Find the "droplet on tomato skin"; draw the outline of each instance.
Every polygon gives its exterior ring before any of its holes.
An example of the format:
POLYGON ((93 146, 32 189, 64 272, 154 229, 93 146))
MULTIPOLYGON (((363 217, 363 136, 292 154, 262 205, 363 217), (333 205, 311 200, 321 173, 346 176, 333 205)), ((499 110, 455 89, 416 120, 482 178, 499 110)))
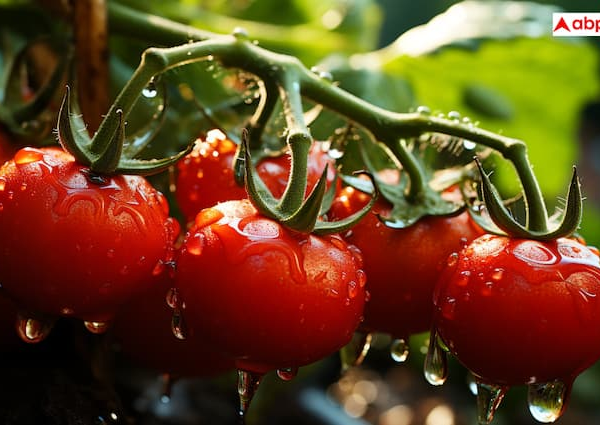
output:
POLYGON ((390 355, 393 360, 398 363, 404 363, 408 358, 410 353, 408 341, 403 338, 399 338, 392 341, 390 347, 390 355))
POLYGON ((358 331, 354 333, 352 338, 348 344, 341 348, 339 352, 341 364, 341 373, 343 374, 352 367, 360 366, 364 360, 370 349, 373 335, 371 333, 358 331))
POLYGON ((201 232, 197 232, 189 238, 186 242, 186 248, 189 253, 196 256, 200 256, 202 254, 205 244, 205 236, 201 232))
POLYGON ((504 273, 504 269, 502 268, 497 268, 492 271, 491 278, 492 281, 498 282, 503 279, 504 273))
POLYGON ((6 182, 6 178, 2 177, 0 177, 0 192, 3 192, 5 190, 7 181, 6 182))
POLYGON ((446 261, 446 265, 449 267, 453 267, 457 265, 459 257, 459 254, 456 252, 452 252, 448 257, 446 261))
POLYGON ((84 321, 84 325, 88 331, 94 334, 102 334, 106 332, 108 330, 110 326, 110 322, 90 321, 84 321))
POLYGON ((367 276, 365 272, 361 269, 357 269, 356 272, 356 279, 358 283, 360 288, 364 288, 367 282, 367 276))
POLYGON ((460 272, 458 278, 456 282, 456 285, 460 287, 466 287, 470 281, 471 273, 469 270, 465 270, 460 272))
POLYGON ((44 153, 40 150, 36 148, 29 147, 25 147, 16 152, 14 157, 14 161, 16 165, 24 165, 30 163, 39 161, 43 159, 44 153))
POLYGON ((238 413, 240 418, 243 420, 247 412, 251 402, 259 386, 262 376, 263 375, 244 370, 238 370, 238 378, 237 385, 239 401, 239 408, 238 413))
POLYGON ((348 282, 347 287, 348 295, 349 299, 354 299, 358 295, 359 289, 359 285, 354 281, 352 280, 348 282))
POLYGON ((448 320, 454 320, 456 305, 456 299, 451 297, 446 297, 442 303, 440 307, 440 310, 443 317, 448 320))
POLYGON ((210 225, 215 223, 225 216, 221 211, 214 208, 209 208, 201 211, 196 215, 195 220, 195 224, 198 228, 202 228, 210 225))
POLYGON ((540 422, 545 423, 555 422, 564 412, 571 389, 571 386, 559 380, 555 380, 547 383, 536 383, 528 385, 528 404, 530 412, 534 419, 540 422))
POLYGON ((447 356, 445 352, 438 341, 437 333, 433 331, 430 336, 428 348, 424 363, 424 376, 428 383, 435 386, 440 386, 444 384, 447 378, 448 374, 447 356))
POLYGON ((164 271, 166 266, 165 265, 164 261, 160 260, 155 264, 155 265, 152 271, 152 276, 157 276, 161 275, 164 271))
POLYGON ((38 343, 44 340, 50 333, 54 325, 54 320, 43 318, 35 318, 23 313, 19 313, 17 317, 16 328, 18 336, 26 343, 38 343))
POLYGON ((298 372, 298 368, 296 367, 290 367, 288 368, 281 368, 276 371, 277 376, 282 380, 285 381, 290 381, 295 378, 298 372))
POLYGON ((509 387, 486 383, 477 379, 475 380, 477 401, 477 415, 479 424, 490 424, 509 387))

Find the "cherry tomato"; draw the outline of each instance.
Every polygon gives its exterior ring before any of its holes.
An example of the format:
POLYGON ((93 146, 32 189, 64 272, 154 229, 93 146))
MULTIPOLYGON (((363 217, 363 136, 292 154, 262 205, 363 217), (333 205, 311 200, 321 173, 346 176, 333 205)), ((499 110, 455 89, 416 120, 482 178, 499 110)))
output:
MULTIPOLYGON (((378 332, 391 334, 395 338, 407 339, 411 334, 429 331, 433 314, 432 295, 435 284, 449 254, 484 232, 465 213, 452 217, 425 217, 408 228, 396 229, 388 227, 375 214, 387 215, 391 209, 391 204, 384 200, 378 200, 371 213, 367 215, 344 236, 346 240, 359 248, 364 257, 364 270, 368 277, 369 302, 365 306, 364 320, 360 329, 369 332, 378 332)), ((334 220, 346 217, 363 207, 368 202, 369 196, 350 187, 345 187, 335 199, 330 210, 330 218, 334 220)))
POLYGON ((233 369, 234 364, 232 359, 224 356, 215 350, 211 350, 203 340, 191 338, 184 340, 176 338, 171 327, 171 320, 173 311, 166 301, 171 287, 171 281, 166 276, 161 280, 125 303, 116 316, 113 327, 114 333, 123 354, 132 361, 154 371, 180 377, 186 376, 212 377, 233 369))
POLYGON ((581 372, 600 358, 600 261, 595 253, 575 240, 563 238, 550 242, 541 242, 485 234, 457 253, 452 254, 436 288, 434 300, 436 309, 436 329, 442 340, 461 363, 483 381, 501 385, 516 385, 548 382, 559 379, 568 385, 581 372))
MULTIPOLYGON (((204 140, 199 139, 191 153, 178 163, 177 168, 178 172, 176 182, 176 200, 187 222, 191 222, 199 211, 224 201, 242 199, 247 197, 246 191, 234 181, 232 165, 236 150, 236 145, 221 132, 213 130, 209 132, 204 140)), ((257 166, 257 170, 260 176, 275 197, 281 197, 286 187, 290 171, 290 160, 288 155, 282 155, 275 157, 268 157, 260 161, 257 166)), ((321 143, 315 143, 311 149, 309 155, 307 185, 307 193, 311 190, 317 182, 325 166, 329 164, 328 181, 333 182, 335 175, 335 162, 322 148, 321 143)))
POLYGON ((140 176, 95 176, 85 167, 78 164, 71 155, 57 148, 23 148, 0 168, 0 232, 2 239, 0 250, 0 281, 7 294, 24 309, 54 315, 72 316, 91 322, 105 322, 110 320, 118 307, 131 296, 152 283, 172 254, 172 242, 178 230, 177 222, 168 217, 168 206, 163 196, 140 176))
POLYGON ((186 237, 178 256, 175 283, 182 302, 182 314, 189 336, 199 338, 235 358, 237 368, 261 374, 273 369, 300 367, 320 359, 338 350, 350 340, 361 319, 365 298, 365 274, 360 268, 361 257, 338 236, 321 237, 291 232, 273 220, 260 216, 248 200, 225 202, 200 212, 186 237))

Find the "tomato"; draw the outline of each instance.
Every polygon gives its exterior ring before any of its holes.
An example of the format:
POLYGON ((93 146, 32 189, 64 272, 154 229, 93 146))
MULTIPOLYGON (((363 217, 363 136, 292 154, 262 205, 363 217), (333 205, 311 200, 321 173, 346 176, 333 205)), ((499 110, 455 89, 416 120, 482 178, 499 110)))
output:
POLYGON ((119 306, 131 296, 153 283, 172 255, 174 238, 178 230, 177 223, 168 216, 168 206, 163 196, 141 176, 95 176, 85 167, 78 164, 71 155, 58 148, 23 148, 0 168, 0 232, 2 239, 0 250, 0 281, 5 291, 25 310, 53 315, 72 316, 97 325, 99 330, 103 329, 103 323, 110 320, 119 306))
POLYGON ((171 281, 166 275, 159 282, 126 302, 117 314, 114 322, 113 329, 121 351, 128 359, 149 369, 179 377, 186 376, 212 377, 233 369, 233 360, 209 348, 203 340, 190 338, 182 340, 175 337, 171 327, 172 309, 167 303, 166 299, 171 288, 171 281))
POLYGON ((289 231, 277 222, 259 215, 248 200, 226 202, 201 211, 187 234, 178 256, 175 286, 181 299, 183 319, 190 338, 199 338, 235 358, 236 368, 260 374, 272 369, 295 368, 318 360, 334 352, 348 343, 361 320, 365 298, 365 276, 360 266, 360 255, 337 236, 320 237, 310 234, 306 235, 289 231))
MULTIPOLYGON (((364 270, 368 277, 369 302, 365 306, 364 321, 360 328, 367 332, 378 332, 391 334, 394 338, 405 339, 412 334, 429 331, 433 313, 432 295, 435 284, 449 254, 484 232, 470 218, 467 212, 451 217, 425 217, 408 228, 396 229, 387 226, 378 218, 377 214, 387 215, 391 209, 391 204, 381 199, 376 202, 371 213, 366 216, 344 236, 347 241, 360 249, 364 258, 364 270)), ((344 218, 363 207, 368 202, 369 196, 351 187, 345 187, 336 198, 331 207, 329 215, 332 220, 344 218)))
POLYGON ((516 385, 548 382, 558 379, 569 385, 577 375, 600 358, 600 260, 594 252, 575 240, 563 238, 550 242, 541 242, 485 234, 451 257, 435 291, 436 325, 437 332, 452 354, 482 381, 502 385, 516 385))
MULTIPOLYGON (((206 138, 198 140, 192 152, 177 164, 176 193, 176 200, 187 222, 191 222, 199 211, 223 201, 247 198, 246 190, 234 181, 232 165, 236 150, 236 144, 230 140, 221 132, 213 130, 209 132, 206 138)), ((286 187, 290 171, 290 160, 288 155, 282 155, 275 157, 268 157, 260 161, 257 166, 257 170, 260 176, 275 197, 281 197, 286 187)), ((322 148, 321 143, 315 143, 311 149, 309 155, 307 185, 307 191, 311 190, 318 180, 325 166, 329 163, 328 181, 333 182, 335 175, 335 162, 322 148)))

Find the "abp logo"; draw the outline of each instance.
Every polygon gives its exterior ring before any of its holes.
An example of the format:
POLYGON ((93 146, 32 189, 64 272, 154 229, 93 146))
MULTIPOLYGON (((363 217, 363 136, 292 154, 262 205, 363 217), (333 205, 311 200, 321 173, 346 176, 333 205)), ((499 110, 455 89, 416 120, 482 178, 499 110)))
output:
POLYGON ((553 25, 552 30, 553 36, 562 37, 587 36, 600 36, 600 13, 553 13, 553 25))

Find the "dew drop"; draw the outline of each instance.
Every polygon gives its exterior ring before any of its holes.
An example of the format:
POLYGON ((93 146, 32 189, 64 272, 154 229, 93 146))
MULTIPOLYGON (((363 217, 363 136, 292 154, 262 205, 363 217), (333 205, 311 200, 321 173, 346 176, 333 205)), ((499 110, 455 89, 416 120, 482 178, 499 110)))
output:
POLYGON ((356 297, 359 291, 359 286, 356 281, 353 281, 353 280, 348 282, 347 288, 348 292, 348 297, 351 299, 357 298, 356 297))
POLYGON ((239 416, 243 419, 258 388, 262 375, 244 370, 238 370, 238 378, 237 385, 239 401, 239 416))
POLYGON ((476 145, 476 143, 469 140, 463 140, 463 148, 466 150, 471 150, 475 149, 476 145))
POLYGON ((528 389, 528 403, 530 412, 534 419, 543 423, 548 423, 556 421, 562 414, 566 406, 566 400, 569 396, 570 388, 571 387, 560 381, 556 380, 551 382, 543 383, 529 384, 528 389))
POLYGON ((173 386, 175 379, 170 373, 165 373, 161 375, 162 380, 162 384, 160 401, 163 403, 169 403, 171 399, 172 391, 173 386))
POLYGON ((504 386, 486 383, 476 380, 477 411, 478 421, 479 424, 490 424, 497 409, 500 405, 508 388, 504 386))
POLYGON ((154 82, 151 81, 142 91, 142 95, 148 99, 152 99, 156 97, 158 93, 158 91, 155 86, 154 82))
POLYGON ((328 155, 333 159, 335 160, 340 159, 344 156, 344 151, 336 148, 330 148, 328 151, 328 155))
POLYGON ((289 368, 281 368, 277 370, 277 376, 281 379, 285 381, 290 381, 295 378, 298 372, 298 368, 295 368, 291 367, 289 368))
POLYGON ((370 348, 372 340, 372 334, 364 332, 355 332, 350 342, 340 349, 341 372, 344 373, 349 369, 360 365, 364 360, 370 348))
POLYGON ((202 254, 203 249, 205 245, 205 237, 201 232, 197 232, 187 240, 186 245, 185 244, 187 250, 190 254, 198 256, 202 254))
POLYGON ((247 40, 249 37, 249 35, 246 29, 242 27, 235 27, 232 33, 232 34, 236 39, 241 40, 247 40))
POLYGON ((417 107, 416 112, 422 115, 429 115, 431 114, 431 110, 429 107, 422 105, 417 107))
POLYGON ((84 325, 88 331, 89 331, 94 334, 102 334, 106 332, 110 326, 110 322, 88 321, 84 321, 84 325))
POLYGON ((27 184, 26 182, 22 182, 20 186, 20 190, 23 191, 25 191, 27 188, 27 184))
POLYGON ((165 269, 165 263, 161 260, 159 260, 154 267, 152 271, 152 275, 154 276, 158 276, 163 273, 163 272, 165 269))
POLYGON ((409 346, 408 342, 404 339, 400 338, 401 339, 396 339, 392 341, 390 348, 390 353, 391 357, 395 362, 402 363, 408 359, 409 355, 409 346))
POLYGON ((448 373, 447 359, 446 354, 438 342, 436 332, 431 332, 427 353, 424 362, 424 374, 425 378, 431 385, 438 386, 443 385, 447 379, 448 373))
POLYGON ((223 213, 219 210, 212 208, 208 208, 210 209, 205 209, 199 212, 195 218, 195 226, 198 228, 202 228, 210 225, 218 221, 224 217, 223 213))
POLYGON ((27 315, 19 313, 17 319, 16 327, 17 333, 22 340, 27 343, 38 343, 45 339, 49 334, 54 324, 54 320, 41 319, 37 318, 29 317, 27 315))
POLYGON ((366 274, 362 269, 358 269, 356 272, 356 276, 358 284, 360 288, 364 288, 366 284, 367 280, 367 278, 366 274))
POLYGON ((176 288, 170 288, 167 292, 165 299, 168 306, 173 309, 177 309, 181 307, 180 302, 179 294, 176 288))
POLYGON ((464 287, 468 285, 470 279, 471 273, 469 270, 465 270, 461 272, 460 272, 459 276, 456 282, 456 285, 460 287, 464 287))
POLYGON ((449 111, 447 115, 448 119, 454 120, 457 121, 461 119, 461 114, 457 111, 449 111))
POLYGON ((23 165, 34 162, 39 161, 43 158, 43 152, 37 148, 26 147, 21 149, 16 153, 14 157, 14 161, 16 165, 23 165))
POLYGON ((319 77, 324 80, 327 81, 331 82, 334 79, 332 73, 327 71, 322 71, 318 73, 319 77))
POLYGON ((6 179, 4 177, 0 177, 0 192, 4 191, 6 187, 6 179))

